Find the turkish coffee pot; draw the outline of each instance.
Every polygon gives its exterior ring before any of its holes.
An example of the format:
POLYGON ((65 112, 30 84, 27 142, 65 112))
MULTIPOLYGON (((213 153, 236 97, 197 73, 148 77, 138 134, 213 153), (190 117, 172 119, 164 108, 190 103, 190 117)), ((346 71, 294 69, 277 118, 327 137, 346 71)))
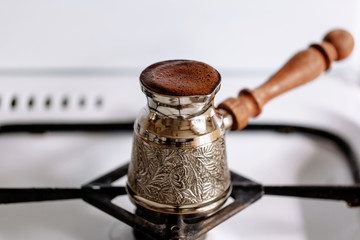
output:
POLYGON ((276 73, 266 82, 255 90, 243 89, 237 97, 227 99, 217 107, 214 106, 214 98, 220 87, 221 76, 213 67, 201 62, 186 60, 174 60, 159 62, 147 67, 140 75, 141 88, 147 99, 147 105, 138 117, 134 125, 134 136, 131 162, 129 167, 127 189, 131 200, 138 206, 154 211, 169 214, 191 214, 204 215, 214 211, 223 205, 230 195, 232 186, 226 157, 225 134, 228 130, 238 130, 244 128, 248 123, 248 119, 259 115, 265 103, 282 93, 314 79, 324 71, 328 70, 332 61, 342 60, 350 54, 354 46, 354 41, 351 35, 343 30, 334 30, 326 35, 321 44, 313 44, 307 49, 296 54, 276 73))

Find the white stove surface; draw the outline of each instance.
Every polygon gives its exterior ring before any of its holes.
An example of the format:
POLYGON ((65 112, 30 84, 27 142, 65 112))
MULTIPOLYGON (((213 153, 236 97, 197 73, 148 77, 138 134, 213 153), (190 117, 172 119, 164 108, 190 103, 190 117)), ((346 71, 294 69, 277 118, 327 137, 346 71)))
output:
MULTIPOLYGON (((0 137, 0 187, 77 187, 129 161, 131 148, 131 133, 112 133, 108 134, 56 134, 34 135, 19 134, 0 137)), ((232 132, 227 135, 228 162, 231 170, 264 184, 351 184, 350 173, 340 152, 327 142, 318 139, 295 135, 281 135, 270 133, 232 132)), ((265 196, 257 202, 208 233, 208 240, 223 239, 266 240, 270 239, 303 240, 335 239, 352 240, 358 239, 360 232, 360 213, 358 208, 348 208, 344 202, 302 199, 286 197, 265 196)), ((145 98, 141 93, 135 77, 130 85, 125 88, 118 76, 111 76, 99 85, 98 79, 89 79, 48 81, 43 77, 33 80, 44 83, 42 88, 50 90, 50 96, 54 96, 53 103, 54 107, 46 111, 37 106, 31 111, 25 108, 27 98, 35 91, 39 92, 41 101, 49 92, 37 89, 28 81, 21 77, 12 80, 12 85, 19 85, 21 90, 13 93, 19 97, 18 109, 9 110, 1 116, 2 122, 45 119, 56 120, 104 120, 133 119, 135 115, 145 103, 145 98), (68 93, 87 96, 87 89, 92 89, 90 96, 102 96, 104 103, 99 111, 88 105, 82 110, 76 110, 72 104, 68 110, 61 110, 57 105, 63 93, 68 93), (60 82, 62 92, 58 92, 60 82)), ((0 205, 0 238, 9 240, 36 239, 68 240, 131 239, 131 230, 121 222, 80 200, 61 201, 4 205, 0 205)), ((283 123, 304 125, 329 130, 340 135, 350 142, 360 158, 360 102, 360 87, 355 83, 326 75, 315 81, 267 104, 261 117, 252 123, 283 123)), ((258 85, 263 78, 248 78, 241 81, 235 76, 229 76, 225 74, 221 90, 217 97, 217 103, 229 96, 235 96, 238 90, 244 86, 252 87, 258 85)), ((134 209, 127 197, 121 197, 114 202, 129 209, 134 209)), ((9 103, 13 95, 10 94, 3 102, 9 103)), ((3 84, 5 91, 9 92, 10 85, 3 84)))

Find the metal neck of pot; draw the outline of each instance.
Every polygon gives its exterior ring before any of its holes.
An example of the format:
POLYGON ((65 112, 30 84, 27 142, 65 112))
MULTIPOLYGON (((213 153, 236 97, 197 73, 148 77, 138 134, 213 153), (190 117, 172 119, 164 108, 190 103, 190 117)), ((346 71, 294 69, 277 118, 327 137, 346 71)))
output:
POLYGON ((156 112, 157 114, 176 119, 187 119, 201 114, 205 112, 212 104, 214 98, 216 94, 220 88, 220 83, 211 94, 205 95, 179 96, 172 96, 159 94, 152 91, 141 85, 141 89, 145 94, 147 98, 148 108, 156 112))

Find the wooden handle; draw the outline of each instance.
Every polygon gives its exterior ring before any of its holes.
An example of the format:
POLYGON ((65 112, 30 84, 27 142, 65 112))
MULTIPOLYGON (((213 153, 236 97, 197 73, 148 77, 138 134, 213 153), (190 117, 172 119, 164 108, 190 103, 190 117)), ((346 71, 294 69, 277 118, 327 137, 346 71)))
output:
POLYGON ((230 98, 221 103, 218 108, 224 109, 233 116, 233 122, 232 129, 236 130, 244 128, 248 123, 248 118, 260 115, 263 105, 273 98, 289 90, 312 80, 319 76, 322 72, 328 70, 332 61, 336 61, 341 60, 349 56, 353 49, 354 45, 354 40, 350 33, 343 30, 333 30, 324 37, 322 44, 313 44, 307 49, 298 53, 294 56, 276 73, 266 82, 262 85, 254 90, 245 89, 240 92, 238 98, 230 98))

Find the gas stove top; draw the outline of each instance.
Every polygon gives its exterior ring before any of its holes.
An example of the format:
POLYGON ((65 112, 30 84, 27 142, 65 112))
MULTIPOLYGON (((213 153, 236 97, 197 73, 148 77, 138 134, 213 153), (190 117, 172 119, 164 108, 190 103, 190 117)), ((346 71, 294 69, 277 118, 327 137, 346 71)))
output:
MULTIPOLYGON (((0 170, 1 187, 78 187, 128 162, 130 158, 132 132, 81 133, 56 133, 36 135, 21 134, 11 135, 3 135, 0 139, 2 158, 0 170)), ((312 184, 321 185, 352 185, 351 174, 341 153, 330 143, 321 139, 295 135, 287 135, 268 132, 255 132, 244 131, 231 133, 227 137, 228 164, 231 170, 258 182, 268 185, 312 184)), ((343 201, 314 200, 273 196, 264 196, 262 199, 209 232, 206 239, 226 238, 234 239, 356 239, 360 232, 359 209, 348 208, 343 201)), ((105 239, 132 239, 131 228, 80 200, 61 201, 5 205, 0 205, 0 239, 105 239)), ((360 115, 356 112, 360 105, 360 90, 356 83, 338 78, 325 76, 309 86, 295 90, 291 93, 273 101, 265 108, 262 116, 253 123, 291 124, 314 127, 334 132, 347 140, 354 149, 356 154, 360 157, 360 150, 356 148, 360 143, 360 115)), ((25 87, 17 95, 19 99, 16 108, 10 107, 7 113, 3 115, 3 122, 19 122, 23 121, 38 122, 42 119, 50 121, 68 121, 75 122, 80 121, 101 122, 132 119, 145 102, 135 100, 131 107, 122 100, 130 97, 137 98, 137 95, 120 88, 121 83, 116 83, 111 77, 99 88, 94 88, 96 81, 88 81, 86 86, 78 82, 79 86, 84 86, 76 97, 68 93, 72 101, 68 110, 59 107, 62 94, 55 95, 48 110, 41 110, 42 97, 35 100, 35 110, 30 110, 25 107, 29 89, 25 87), (85 96, 86 103, 84 108, 76 109, 76 102, 80 95, 85 96), (100 96, 103 104, 99 109, 90 103, 100 96), (84 93, 88 89, 98 89, 98 93, 89 98, 84 93), (74 113, 66 120, 66 111, 74 113), (116 89, 125 94, 116 94, 112 89, 116 89)), ((222 89, 217 97, 219 101, 233 92, 232 86, 239 88, 238 76, 228 76, 224 73, 222 89)), ((128 209, 135 209, 125 195, 113 201, 128 209)), ((246 78, 242 84, 252 87, 262 81, 262 77, 246 78)), ((126 180, 115 183, 123 186, 126 180)), ((51 88, 56 92, 56 83, 51 88)), ((14 81, 25 81, 20 77, 14 81)), ((69 88, 73 83, 67 82, 69 88)))

